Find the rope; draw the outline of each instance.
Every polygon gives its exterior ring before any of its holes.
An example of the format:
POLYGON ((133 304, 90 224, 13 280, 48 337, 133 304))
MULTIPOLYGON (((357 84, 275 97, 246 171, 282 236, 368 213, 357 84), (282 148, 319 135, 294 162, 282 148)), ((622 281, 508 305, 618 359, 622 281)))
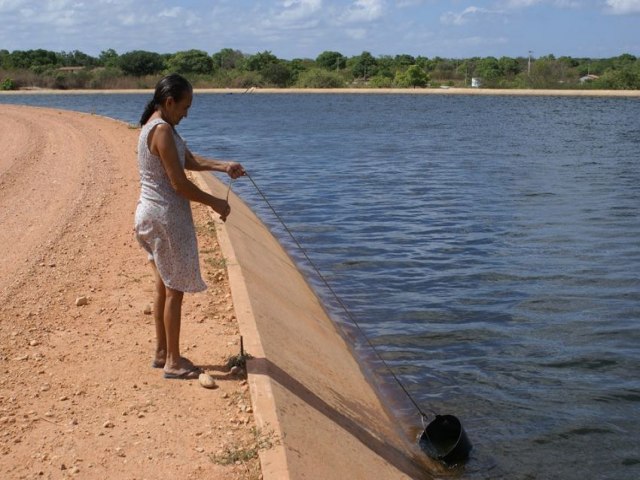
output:
POLYGON ((373 345, 355 317, 349 310, 343 301, 337 294, 309 256, 305 250, 269 201, 265 194, 261 190, 251 176, 245 170, 245 174, 249 179, 254 187, 271 211, 293 241, 311 267, 319 277, 321 281, 335 299, 346 314, 356 327, 369 346, 403 391, 421 415, 423 426, 427 416, 387 363, 373 345))

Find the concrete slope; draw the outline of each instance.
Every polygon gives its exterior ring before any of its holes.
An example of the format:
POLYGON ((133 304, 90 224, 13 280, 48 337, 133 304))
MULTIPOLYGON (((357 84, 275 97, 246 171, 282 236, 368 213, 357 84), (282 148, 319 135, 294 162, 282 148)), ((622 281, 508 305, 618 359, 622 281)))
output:
MULTIPOLYGON (((425 473, 425 461, 416 457, 410 443, 402 435, 362 371, 351 350, 296 266, 278 242, 248 207, 232 193, 230 200, 232 212, 226 223, 218 222, 218 238, 227 263, 234 305, 247 352, 255 357, 248 362, 249 381, 256 420, 260 429, 274 431, 280 438, 279 445, 262 453, 262 468, 265 479, 379 479, 432 478, 425 473)), ((218 197, 226 195, 226 187, 210 174, 199 174, 197 182, 218 197)), ((440 469, 426 461, 426 466, 433 472, 440 469)))

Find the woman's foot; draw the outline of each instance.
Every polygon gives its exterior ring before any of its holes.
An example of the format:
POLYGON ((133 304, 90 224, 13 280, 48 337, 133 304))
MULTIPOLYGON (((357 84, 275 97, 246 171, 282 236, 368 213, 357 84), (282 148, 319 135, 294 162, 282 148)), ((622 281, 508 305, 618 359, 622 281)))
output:
POLYGON ((171 379, 197 379, 199 375, 203 370, 193 364, 191 361, 184 357, 180 357, 178 364, 172 367, 168 365, 164 364, 164 378, 171 379))
MULTIPOLYGON (((152 362, 151 366, 153 367, 151 368, 164 368, 166 363, 166 354, 162 353, 163 354, 156 354, 156 356, 152 362)), ((180 357, 181 361, 185 363, 182 364, 191 365, 189 366, 194 367, 194 365, 190 360, 185 357, 180 357)))

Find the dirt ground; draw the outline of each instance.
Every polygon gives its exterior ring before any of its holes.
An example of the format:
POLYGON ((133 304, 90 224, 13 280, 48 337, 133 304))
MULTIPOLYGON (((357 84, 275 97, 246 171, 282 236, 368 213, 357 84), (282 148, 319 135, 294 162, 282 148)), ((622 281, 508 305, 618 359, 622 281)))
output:
POLYGON ((92 115, 0 104, 0 334, 0 478, 84 478, 152 479, 156 478, 261 479, 258 450, 271 448, 277 440, 255 428, 246 378, 228 373, 227 360, 239 352, 239 334, 223 259, 217 243, 213 221, 205 207, 194 205, 203 273, 210 289, 203 293, 185 296, 181 337, 182 353, 215 377, 218 389, 204 389, 196 381, 164 380, 161 370, 151 368, 154 340, 153 318, 149 310, 152 301, 153 277, 144 254, 133 237, 133 216, 139 190, 135 149, 139 130, 122 123, 92 115))

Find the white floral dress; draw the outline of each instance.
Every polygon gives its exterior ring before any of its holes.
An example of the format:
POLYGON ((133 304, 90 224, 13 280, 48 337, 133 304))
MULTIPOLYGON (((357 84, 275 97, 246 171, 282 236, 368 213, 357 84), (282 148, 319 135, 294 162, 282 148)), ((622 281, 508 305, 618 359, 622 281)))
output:
MULTIPOLYGON (((189 200, 177 194, 172 186, 159 157, 150 152, 147 141, 149 132, 158 125, 166 122, 161 119, 154 119, 143 126, 139 137, 138 148, 138 161, 140 176, 141 192, 135 215, 135 231, 137 240, 149 255, 149 259, 154 261, 165 286, 183 292, 199 292, 207 288, 200 274, 197 239, 189 200)), ((174 129, 174 137, 181 164, 184 168, 186 146, 185 142, 174 129)))

